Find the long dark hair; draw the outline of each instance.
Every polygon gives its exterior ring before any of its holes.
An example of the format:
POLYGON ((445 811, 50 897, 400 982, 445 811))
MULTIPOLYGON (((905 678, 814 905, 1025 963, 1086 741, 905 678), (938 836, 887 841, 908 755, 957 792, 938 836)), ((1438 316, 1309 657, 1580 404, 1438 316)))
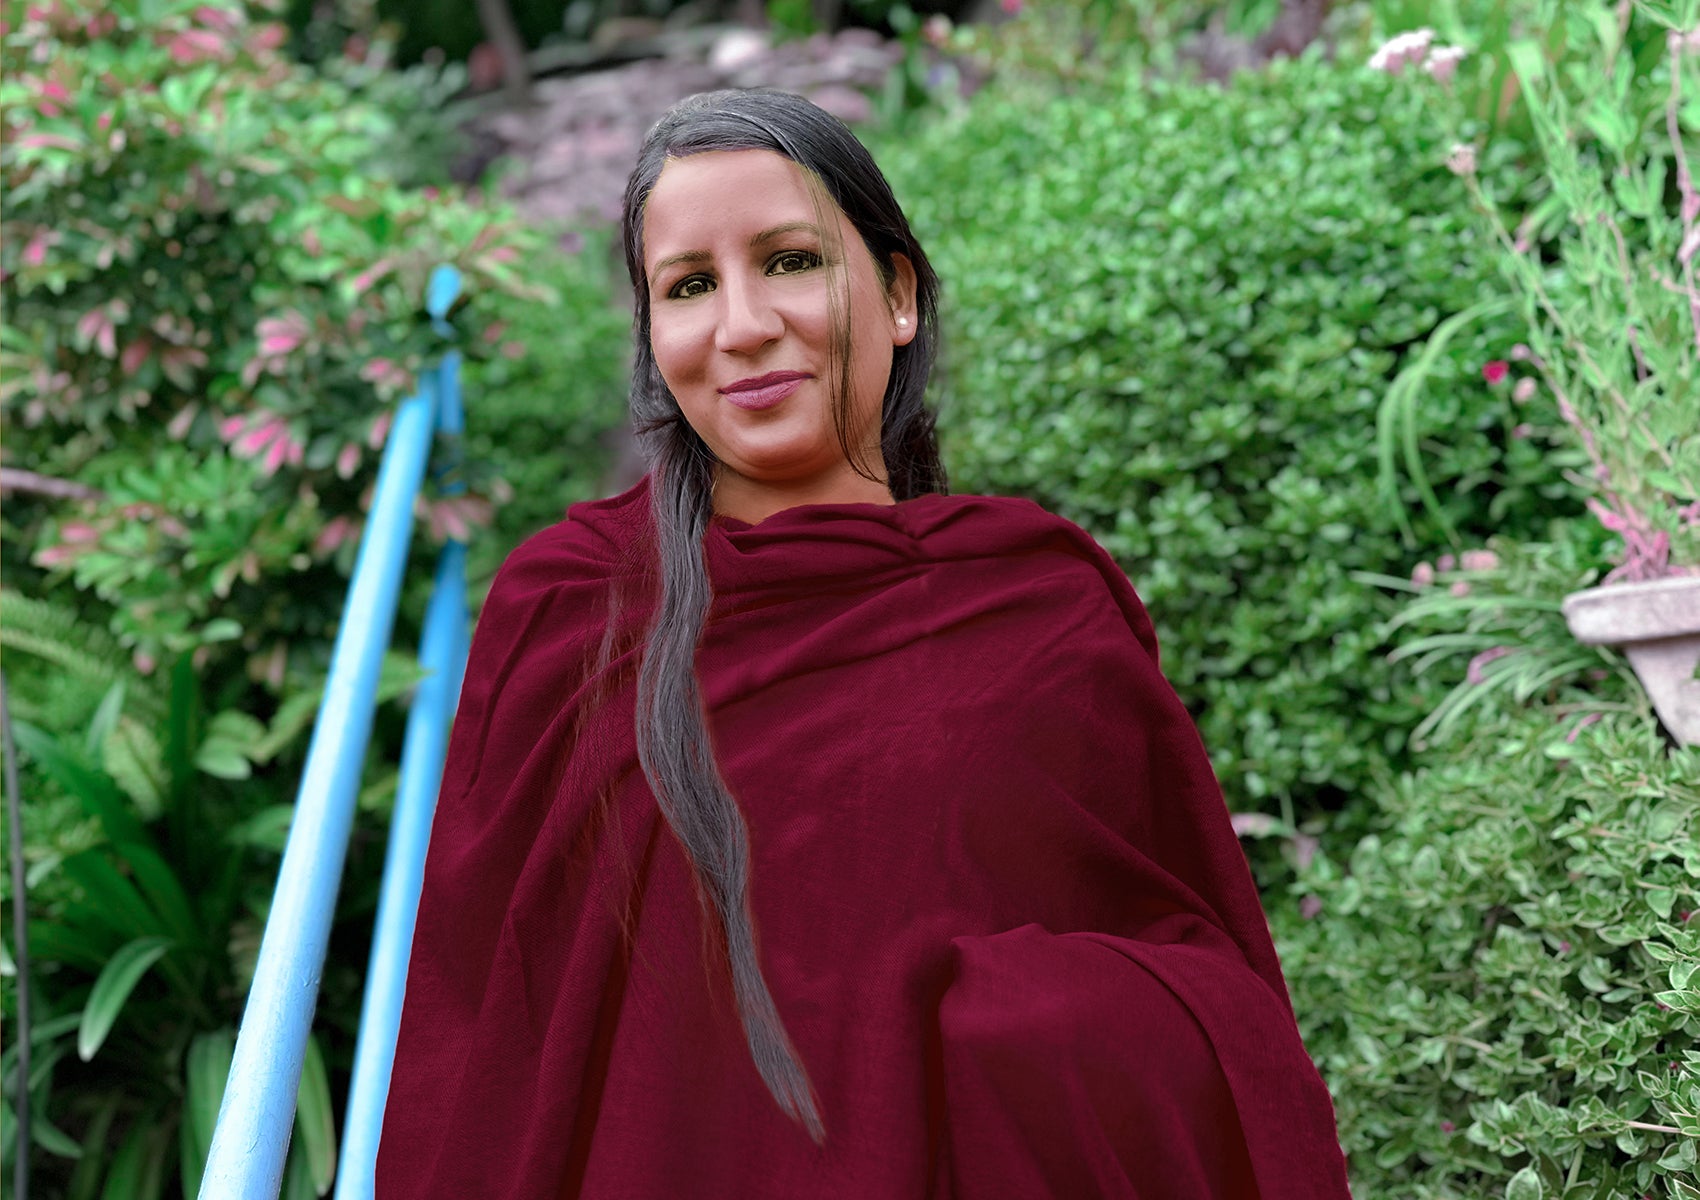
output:
MULTIPOLYGON (((891 493, 897 501, 946 489, 932 413, 922 399, 937 351, 938 280, 874 159, 843 123, 801 97, 774 90, 721 91, 690 97, 666 113, 647 135, 625 194, 622 222, 624 250, 635 295, 635 363, 630 398, 633 419, 650 465, 650 491, 659 557, 660 595, 641 661, 635 714, 638 757, 661 812, 685 848, 703 893, 724 933, 736 1005, 756 1067, 777 1103, 820 1143, 825 1129, 804 1067, 783 1026, 760 967, 748 898, 749 846, 746 823, 719 770, 707 732, 694 659, 712 597, 703 554, 717 459, 685 419, 659 372, 650 344, 651 312, 642 241, 645 204, 668 159, 702 152, 757 149, 775 152, 802 166, 818 206, 830 198, 855 226, 888 287, 896 275, 893 255, 905 254, 915 269, 918 331, 907 345, 896 347, 882 408, 881 445, 891 493)), ((833 399, 835 428, 848 460, 862 470, 849 443, 850 336, 843 304, 834 301, 834 342, 839 374, 833 399)))

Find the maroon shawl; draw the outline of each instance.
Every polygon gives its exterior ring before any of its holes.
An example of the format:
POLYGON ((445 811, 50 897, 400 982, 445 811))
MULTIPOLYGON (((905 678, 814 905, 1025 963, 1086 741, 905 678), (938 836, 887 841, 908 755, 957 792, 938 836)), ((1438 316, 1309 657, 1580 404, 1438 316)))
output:
POLYGON ((1158 670, 1152 626, 1126 577, 1084 531, 1026 501, 969 496, 794 507, 753 526, 716 517, 705 550, 716 597, 697 663, 719 762, 750 826, 754 917, 766 978, 818 1096, 827 1136, 820 1148, 771 1101, 746 1050, 716 932, 637 765, 632 736, 636 660, 654 589, 647 486, 583 506, 512 554, 492 588, 477 628, 434 826, 378 1167, 378 1200, 754 1198, 1211 1197, 1346 1197, 1330 1098, 1303 1047, 1255 889, 1192 721, 1158 670))

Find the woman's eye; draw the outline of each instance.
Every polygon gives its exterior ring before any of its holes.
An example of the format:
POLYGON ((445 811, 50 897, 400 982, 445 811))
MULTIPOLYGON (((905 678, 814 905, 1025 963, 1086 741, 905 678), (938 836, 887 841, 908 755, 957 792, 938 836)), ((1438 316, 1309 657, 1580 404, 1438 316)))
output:
POLYGON ((711 282, 706 276, 694 275, 679 281, 668 291, 668 297, 676 299, 688 299, 706 294, 710 290, 711 282))
POLYGON ((769 267, 770 273, 779 274, 797 273, 820 265, 821 261, 820 256, 812 251, 794 250, 780 253, 770 260, 769 267))

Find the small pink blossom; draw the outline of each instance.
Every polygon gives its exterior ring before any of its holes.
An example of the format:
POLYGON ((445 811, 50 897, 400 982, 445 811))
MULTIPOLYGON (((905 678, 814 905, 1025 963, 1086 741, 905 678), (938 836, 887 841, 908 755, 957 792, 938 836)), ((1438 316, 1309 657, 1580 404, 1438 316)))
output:
POLYGON ((1483 378, 1491 385, 1500 383, 1506 376, 1509 370, 1509 364, 1504 360, 1494 360, 1485 364, 1482 368, 1483 378))
POLYGON ((1429 563, 1425 561, 1417 564, 1411 575, 1411 582, 1418 587, 1423 588, 1432 585, 1435 579, 1435 568, 1429 563))
POLYGON ((1023 0, 1000 0, 1000 9, 1007 15, 1013 16, 1018 14, 1022 11, 1023 5, 1023 0))
POLYGON ((1461 598, 1470 594, 1471 589, 1470 585, 1467 581, 1459 580, 1452 583, 1449 588, 1449 594, 1456 598, 1461 598))
POLYGON ((339 478, 346 480, 352 478, 358 468, 362 455, 360 446, 355 443, 348 443, 342 447, 337 456, 335 464, 335 471, 339 478))
POLYGON ((1320 897, 1311 894, 1302 898, 1299 904, 1299 912, 1302 919, 1309 920, 1313 919, 1323 911, 1324 904, 1320 897))
POLYGON ((1494 551, 1483 549, 1465 551, 1461 557, 1461 566, 1464 571, 1486 571, 1495 569, 1501 564, 1498 556, 1494 551))
POLYGON ((187 404, 172 417, 167 426, 168 435, 175 440, 181 440, 186 437, 199 411, 199 404, 187 404))
POLYGON ((1455 1131, 1455 1124, 1449 1120, 1442 1120, 1439 1127, 1443 1133, 1451 1133, 1455 1131))
POLYGON ((1439 46, 1432 49, 1422 63, 1423 70, 1442 85, 1449 85, 1454 78, 1458 64, 1467 52, 1462 47, 1448 46, 1439 46))
POLYGON ((1622 533, 1630 528, 1630 524, 1626 517, 1608 508, 1596 498, 1591 497, 1586 500, 1587 506, 1595 515, 1607 530, 1617 533, 1622 533))
POLYGON ((1536 381, 1531 377, 1526 377, 1519 380, 1514 386, 1512 393, 1512 398, 1515 403, 1522 404, 1527 403, 1535 395, 1537 388, 1536 381))
POLYGON ((45 229, 38 229, 26 244, 22 254, 23 265, 31 267, 41 266, 46 260, 48 249, 60 240, 60 236, 57 232, 45 229))
POLYGON ((1515 439, 1521 440, 1529 438, 1534 433, 1534 428, 1531 424, 1524 422, 1514 426, 1510 432, 1511 437, 1515 439))
POLYGON ((392 424, 393 415, 389 410, 376 415, 368 432, 366 441, 369 448, 375 451, 383 448, 392 424))
POLYGON ((1438 571, 1443 573, 1453 571, 1457 565, 1457 561, 1454 555, 1448 553, 1440 556, 1437 560, 1436 566, 1438 571))

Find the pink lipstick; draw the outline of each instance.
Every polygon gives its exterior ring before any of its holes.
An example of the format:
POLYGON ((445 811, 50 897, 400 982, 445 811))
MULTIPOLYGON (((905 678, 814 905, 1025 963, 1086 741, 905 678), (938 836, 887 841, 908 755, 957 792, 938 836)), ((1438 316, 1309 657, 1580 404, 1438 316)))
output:
POLYGON ((802 383, 812 377, 804 372, 780 371, 741 380, 718 390, 733 404, 746 410, 755 411, 773 407, 792 395, 802 383))

